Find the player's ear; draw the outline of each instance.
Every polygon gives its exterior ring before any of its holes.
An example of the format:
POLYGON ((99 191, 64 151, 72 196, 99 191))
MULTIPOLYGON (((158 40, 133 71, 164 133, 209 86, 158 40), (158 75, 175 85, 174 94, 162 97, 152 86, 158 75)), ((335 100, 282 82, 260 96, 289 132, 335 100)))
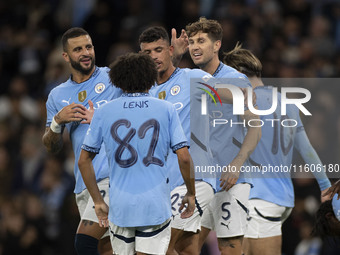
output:
POLYGON ((173 44, 172 46, 171 44, 169 47, 170 56, 173 56, 174 48, 173 44))
POLYGON ((65 52, 63 52, 62 55, 64 59, 66 62, 70 62, 68 54, 65 52))
POLYGON ((221 40, 218 40, 214 42, 214 51, 215 53, 219 51, 221 47, 221 40))

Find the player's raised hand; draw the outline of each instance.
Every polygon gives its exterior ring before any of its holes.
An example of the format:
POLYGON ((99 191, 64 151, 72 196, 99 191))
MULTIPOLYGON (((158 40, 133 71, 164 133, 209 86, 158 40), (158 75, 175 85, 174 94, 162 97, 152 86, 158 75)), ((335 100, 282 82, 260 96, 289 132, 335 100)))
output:
POLYGON ((71 122, 74 122, 81 121, 85 115, 87 109, 81 104, 77 104, 73 102, 69 105, 66 106, 59 111, 54 117, 55 120, 59 125, 71 122))
POLYGON ((338 194, 337 200, 338 199, 339 201, 340 197, 340 180, 338 180, 338 181, 334 183, 331 187, 324 192, 323 190, 322 193, 322 197, 326 197, 329 196, 329 199, 332 199, 335 194, 338 194))
POLYGON ((83 115, 83 121, 82 119, 81 124, 90 124, 92 120, 94 112, 94 105, 92 101, 90 100, 88 101, 89 105, 89 109, 86 109, 85 114, 85 118, 83 115))
POLYGON ((99 222, 99 226, 102 227, 107 227, 109 226, 108 217, 109 208, 107 204, 104 202, 100 203, 95 204, 95 212, 98 218, 99 222))
POLYGON ((177 39, 177 32, 175 28, 172 28, 171 35, 171 45, 174 47, 173 58, 181 58, 188 50, 189 43, 188 42, 188 37, 184 29, 183 28, 180 35, 177 39))
POLYGON ((181 218, 183 219, 191 217, 193 215, 195 208, 195 196, 191 195, 190 197, 187 193, 183 198, 182 201, 182 203, 179 209, 181 211, 187 204, 185 211, 181 213, 181 218))

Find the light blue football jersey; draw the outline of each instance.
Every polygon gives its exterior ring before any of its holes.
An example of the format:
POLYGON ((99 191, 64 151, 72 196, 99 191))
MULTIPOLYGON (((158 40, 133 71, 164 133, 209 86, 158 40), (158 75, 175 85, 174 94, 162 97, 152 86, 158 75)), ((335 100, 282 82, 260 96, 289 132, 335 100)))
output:
POLYGON ((170 195, 169 172, 166 162, 166 158, 175 153, 169 152, 171 148, 173 151, 189 145, 185 136, 176 109, 171 103, 151 97, 146 93, 124 93, 121 97, 106 104, 96 111, 84 141, 83 149, 96 153, 100 152, 101 144, 105 143, 105 150, 109 159, 110 171, 110 201, 109 220, 121 227, 147 226, 161 224, 171 216, 171 204, 170 195))
MULTIPOLYGON (((157 84, 151 88, 150 93, 153 96, 157 98, 163 99, 172 103, 175 107, 177 111, 184 131, 189 141, 191 136, 190 119, 190 83, 191 79, 196 78, 204 78, 211 77, 211 75, 199 69, 176 68, 172 75, 171 75, 167 81, 161 84, 157 84)), ((171 190, 184 183, 183 179, 181 175, 176 155, 169 155, 168 162, 167 161, 170 171, 170 182, 171 190)), ((196 153, 192 153, 190 148, 191 155, 195 166, 199 158, 196 153)), ((213 181, 200 177, 195 178, 201 180, 202 179, 210 184, 214 187, 215 186, 213 181)))
MULTIPOLYGON (((71 76, 66 82, 59 85, 51 91, 46 102, 47 116, 46 126, 49 127, 54 116, 64 107, 74 102, 75 103, 82 104, 86 107, 89 108, 88 101, 91 100, 94 104, 94 108, 96 109, 107 102, 120 96, 122 92, 121 90, 113 86, 109 79, 108 72, 110 68, 104 67, 96 67, 95 71, 89 79, 79 84, 71 80, 71 76)), ((69 133, 70 138, 75 156, 74 172, 76 183, 74 191, 77 194, 86 189, 85 185, 78 167, 78 160, 85 135, 89 126, 88 124, 80 124, 80 122, 72 122, 65 125, 69 133)), ((108 177, 108 165, 107 158, 103 149, 93 162, 94 167, 97 180, 98 181, 108 177)))
POLYGON ((335 194, 332 200, 332 205, 333 211, 335 215, 335 216, 340 222, 340 200, 338 200, 338 194, 335 194))
MULTIPOLYGON (((299 115, 299 109, 292 105, 287 105, 287 115, 281 115, 281 97, 278 91, 278 101, 276 111, 269 115, 262 115, 261 120, 263 121, 262 132, 262 136, 257 146, 251 156, 253 160, 269 170, 263 176, 262 173, 256 174, 253 179, 254 186, 250 193, 250 198, 257 198, 283 206, 290 207, 294 207, 294 191, 290 173, 285 171, 274 171, 270 170, 270 166, 285 166, 290 167, 292 163, 294 144, 294 140, 297 132, 302 132, 304 128, 299 115), (280 123, 286 120, 285 127, 280 123), (274 119, 280 121, 271 121, 274 119)), ((254 89, 257 99, 258 110, 266 110, 270 109, 273 103, 273 87, 267 86, 259 86, 254 89)))
MULTIPOLYGON (((233 104, 219 104, 209 103, 210 127, 210 144, 213 155, 214 165, 218 165, 221 167, 229 165, 238 153, 245 136, 244 124, 237 124, 231 125, 231 123, 244 123, 238 115, 233 115, 233 104), (213 126, 213 119, 224 119, 228 121, 228 123, 224 125, 217 125, 213 126)), ((213 75, 216 79, 218 83, 222 83, 227 82, 241 88, 251 88, 251 84, 246 76, 235 69, 226 65, 221 62, 219 66, 213 75)), ((239 177, 237 183, 247 183, 252 184, 252 180, 250 174, 248 173, 241 172, 239 177)), ((216 187, 217 191, 221 191, 220 184, 220 180, 221 172, 216 172, 216 187)))

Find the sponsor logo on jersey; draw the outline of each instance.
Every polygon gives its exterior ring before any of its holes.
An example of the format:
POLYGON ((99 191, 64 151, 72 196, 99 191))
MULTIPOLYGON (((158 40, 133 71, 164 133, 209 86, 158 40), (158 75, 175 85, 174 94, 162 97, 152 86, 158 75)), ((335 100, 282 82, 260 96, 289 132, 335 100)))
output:
POLYGON ((179 94, 180 90, 180 86, 178 85, 176 85, 172 87, 170 91, 171 95, 175 96, 175 95, 179 94))
POLYGON ((164 91, 162 91, 158 93, 158 98, 162 100, 165 100, 166 96, 166 92, 164 91))
POLYGON ((103 92, 105 89, 105 84, 103 83, 99 83, 97 84, 96 84, 95 88, 95 92, 99 94, 103 92))
POLYGON ((79 92, 78 95, 78 99, 80 102, 84 102, 87 97, 87 93, 85 89, 84 91, 79 92))

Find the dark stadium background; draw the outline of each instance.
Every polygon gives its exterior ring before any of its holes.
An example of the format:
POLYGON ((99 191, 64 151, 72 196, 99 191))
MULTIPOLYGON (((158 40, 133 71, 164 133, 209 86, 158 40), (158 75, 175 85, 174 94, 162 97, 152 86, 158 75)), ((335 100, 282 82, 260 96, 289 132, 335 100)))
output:
MULTIPOLYGON (((68 255, 75 254, 73 247, 73 238, 79 219, 72 192, 74 184, 72 172, 73 158, 70 144, 66 138, 63 152, 56 156, 48 155, 40 140, 45 128, 45 101, 50 90, 68 78, 68 69, 61 57, 60 38, 63 32, 72 26, 83 26, 90 34, 95 46, 97 66, 107 65, 118 56, 129 51, 138 51, 138 34, 149 25, 164 25, 168 31, 174 26, 178 31, 190 22, 196 21, 200 15, 219 20, 224 30, 222 48, 226 51, 231 50, 237 41, 242 42, 244 47, 253 51, 264 64, 263 77, 335 78, 340 76, 340 6, 338 1, 298 0, 275 1, 271 0, 224 1, 220 0, 125 0, 0 0, 0 255, 17 254, 59 254, 68 255)), ((303 119, 310 140, 324 163, 340 163, 340 109, 339 105, 340 85, 325 86, 311 87, 312 101, 308 104, 314 116, 303 119)), ((320 202, 319 189, 314 179, 308 177, 294 179, 296 194, 296 206, 283 228, 283 254, 292 255, 298 244, 319 249, 319 253, 294 253, 299 254, 340 254, 339 249, 327 242, 322 243, 320 239, 310 237, 314 214, 320 202)), ((201 254, 218 254, 212 238, 201 254)), ((180 67, 194 67, 189 56, 185 54, 180 67)), ((297 155, 296 162, 301 161, 297 155)))

